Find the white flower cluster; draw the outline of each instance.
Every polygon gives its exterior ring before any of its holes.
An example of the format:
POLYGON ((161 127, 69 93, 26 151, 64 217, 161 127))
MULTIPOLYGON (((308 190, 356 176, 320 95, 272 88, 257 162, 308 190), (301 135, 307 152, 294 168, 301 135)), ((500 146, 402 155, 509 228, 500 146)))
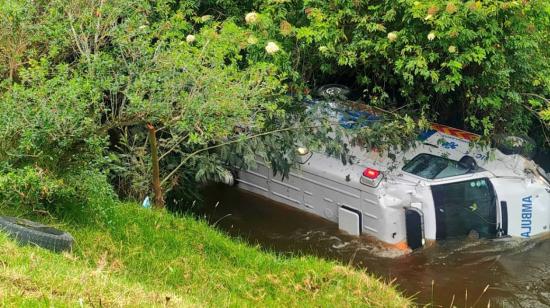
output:
POLYGON ((393 42, 397 40, 397 36, 398 37, 396 32, 395 31, 393 32, 388 33, 387 37, 390 42, 393 42))
POLYGON ((268 42, 265 48, 266 52, 269 54, 273 54, 279 51, 280 50, 279 46, 275 43, 270 41, 271 42, 268 42))
POLYGON ((255 24, 258 20, 258 14, 255 12, 251 12, 245 15, 245 20, 247 24, 255 24))
POLYGON ((196 39, 196 37, 194 35, 190 34, 186 36, 186 42, 190 44, 194 42, 196 39))

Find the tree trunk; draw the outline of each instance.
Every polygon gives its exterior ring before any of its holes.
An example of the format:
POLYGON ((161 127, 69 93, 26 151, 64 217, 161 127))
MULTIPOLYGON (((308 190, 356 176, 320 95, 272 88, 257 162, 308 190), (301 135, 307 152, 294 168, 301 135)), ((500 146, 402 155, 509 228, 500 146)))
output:
POLYGON ((151 150, 152 168, 152 183, 154 195, 154 208, 164 208, 165 204, 162 191, 160 177, 159 161, 158 154, 158 148, 157 143, 156 130, 152 124, 148 123, 147 128, 149 132, 149 138, 151 150))

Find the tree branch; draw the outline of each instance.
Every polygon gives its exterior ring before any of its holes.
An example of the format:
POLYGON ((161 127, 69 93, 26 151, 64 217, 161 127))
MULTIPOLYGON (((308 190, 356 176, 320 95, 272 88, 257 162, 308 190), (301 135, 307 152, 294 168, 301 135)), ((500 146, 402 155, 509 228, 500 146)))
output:
POLYGON ((156 134, 156 130, 152 124, 148 123, 146 126, 149 132, 149 140, 151 149, 152 169, 152 183, 154 194, 154 206, 158 208, 164 208, 164 201, 162 191, 162 186, 160 180, 160 171, 158 153, 158 146, 156 134))
MULTIPOLYGON (((246 141, 260 137, 265 136, 279 132, 289 131, 299 128, 297 127, 287 127, 257 134, 248 136, 246 138, 242 138, 229 141, 211 146, 193 152, 183 159, 178 166, 173 169, 161 182, 161 185, 163 185, 184 166, 187 161, 196 155, 206 151, 225 146, 241 142, 246 141)), ((321 125, 312 126, 306 127, 308 129, 321 127, 321 125)))

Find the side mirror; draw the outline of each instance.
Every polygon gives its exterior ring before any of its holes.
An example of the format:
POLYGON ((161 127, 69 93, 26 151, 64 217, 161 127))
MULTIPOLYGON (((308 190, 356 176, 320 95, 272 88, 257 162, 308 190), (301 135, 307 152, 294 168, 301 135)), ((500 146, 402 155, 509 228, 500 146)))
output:
POLYGON ((469 170, 473 170, 477 169, 478 166, 476 161, 473 157, 466 155, 459 160, 459 164, 465 168, 469 170))

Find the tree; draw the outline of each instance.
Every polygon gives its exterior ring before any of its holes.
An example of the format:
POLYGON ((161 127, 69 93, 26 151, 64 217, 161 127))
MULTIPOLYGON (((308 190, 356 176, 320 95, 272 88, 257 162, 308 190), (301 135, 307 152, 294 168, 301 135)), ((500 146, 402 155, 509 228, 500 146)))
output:
MULTIPOLYGON (((358 1, 330 1, 307 0, 298 2, 270 3, 264 2, 257 7, 265 28, 298 60, 307 54, 307 61, 299 61, 294 67, 311 83, 337 77, 352 82, 363 91, 363 96, 368 104, 388 109, 398 109, 418 117, 424 110, 429 119, 475 131, 488 138, 495 133, 526 134, 532 130, 548 132, 548 98, 550 94, 550 67, 549 54, 550 4, 546 1, 455 1, 451 0, 417 1, 412 0, 358 1), (283 32, 282 24, 292 25, 290 33, 283 32)), ((548 139, 539 141, 548 145, 548 139)))
POLYGON ((449 123, 479 132, 488 140, 495 133, 548 133, 549 122, 550 70, 548 39, 550 35, 550 5, 544 1, 415 1, 407 0, 347 1, 207 1, 91 0, 17 1, 0 1, 0 91, 0 119, 4 125, 0 133, 0 183, 3 174, 11 174, 8 183, 39 185, 35 192, 47 191, 40 202, 53 204, 56 196, 77 196, 79 189, 64 182, 94 173, 106 189, 105 174, 121 197, 137 200, 154 192, 159 207, 172 187, 193 187, 196 182, 226 179, 230 168, 252 166, 257 155, 264 157, 283 177, 295 162, 295 147, 301 144, 339 156, 347 163, 343 134, 357 135, 357 144, 382 150, 410 144, 420 129, 425 128, 428 120, 449 123), (382 122, 344 132, 307 107, 303 100, 314 86, 335 78, 354 83, 370 106, 389 110, 382 122), (40 188, 38 177, 51 184, 40 188))

